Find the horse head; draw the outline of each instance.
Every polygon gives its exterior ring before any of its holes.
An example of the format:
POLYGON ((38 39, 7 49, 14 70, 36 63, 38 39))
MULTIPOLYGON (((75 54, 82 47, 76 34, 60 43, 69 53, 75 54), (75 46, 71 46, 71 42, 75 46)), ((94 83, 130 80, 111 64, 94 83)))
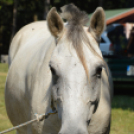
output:
POLYGON ((102 71, 105 66, 100 49, 99 48, 99 43, 101 35, 105 27, 105 17, 103 9, 100 7, 98 7, 91 17, 89 27, 84 26, 88 21, 88 15, 84 11, 80 11, 75 5, 69 4, 61 8, 62 13, 59 15, 55 7, 51 9, 47 16, 48 27, 51 33, 55 38, 56 46, 52 54, 51 59, 49 64, 53 77, 52 98, 54 105, 57 109, 59 118, 60 118, 62 123, 61 128, 59 134, 88 134, 88 130, 87 128, 93 115, 97 110, 100 98, 101 90, 101 83, 102 71), (68 20, 65 24, 61 18, 68 20))

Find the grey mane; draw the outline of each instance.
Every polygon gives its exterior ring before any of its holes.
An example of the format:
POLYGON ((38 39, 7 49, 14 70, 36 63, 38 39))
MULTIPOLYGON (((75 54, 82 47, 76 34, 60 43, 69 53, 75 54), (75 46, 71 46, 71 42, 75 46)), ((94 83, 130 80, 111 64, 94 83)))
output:
POLYGON ((74 45, 80 45, 83 39, 85 40, 85 36, 87 38, 86 40, 87 43, 87 39, 88 39, 85 34, 84 30, 83 29, 83 25, 85 25, 89 20, 89 18, 87 14, 85 13, 87 12, 82 11, 74 5, 72 4, 68 4, 70 5, 66 5, 62 7, 61 8, 62 11, 61 16, 62 18, 67 20, 68 23, 67 28, 68 31, 67 36, 69 40, 71 40, 75 47, 77 47, 74 45))
POLYGON ((86 12, 82 11, 74 5, 72 4, 68 4, 70 5, 66 5, 62 7, 61 6, 62 13, 61 14, 62 18, 67 19, 67 20, 70 26, 71 25, 85 25, 89 20, 88 14, 86 12))

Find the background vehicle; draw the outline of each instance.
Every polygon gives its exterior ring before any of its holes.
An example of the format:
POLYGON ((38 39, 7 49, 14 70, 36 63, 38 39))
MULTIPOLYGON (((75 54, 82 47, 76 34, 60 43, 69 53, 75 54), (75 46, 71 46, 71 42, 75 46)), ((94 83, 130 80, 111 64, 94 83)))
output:
POLYGON ((108 37, 107 34, 109 33, 107 31, 103 32, 103 34, 101 35, 101 39, 100 48, 103 56, 114 55, 114 48, 112 43, 108 37))
POLYGON ((127 42, 128 42, 125 36, 124 29, 123 25, 119 24, 112 24, 108 26, 107 26, 106 30, 102 33, 100 47, 103 56, 126 56, 127 52, 126 50, 127 42))

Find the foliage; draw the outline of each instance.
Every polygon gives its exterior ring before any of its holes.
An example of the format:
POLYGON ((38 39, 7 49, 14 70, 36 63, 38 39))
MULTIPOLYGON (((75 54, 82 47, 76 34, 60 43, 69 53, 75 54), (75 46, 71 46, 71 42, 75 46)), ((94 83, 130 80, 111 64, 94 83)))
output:
POLYGON ((132 0, 103 0, 103 3, 104 9, 115 9, 126 8, 133 7, 134 3, 134 1, 132 0))
POLYGON ((13 14, 14 2, 16 1, 17 3, 17 16, 16 20, 17 20, 16 26, 17 24, 16 31, 16 32, 23 26, 27 24, 36 20, 35 18, 37 18, 37 20, 41 20, 44 19, 45 13, 44 14, 45 9, 44 8, 46 7, 51 8, 49 7, 55 6, 58 10, 59 11, 61 6, 62 6, 69 3, 73 3, 81 9, 87 12, 88 13, 90 13, 94 11, 97 6, 98 8, 100 1, 101 3, 101 4, 104 8, 105 9, 109 9, 126 8, 131 7, 134 5, 134 1, 132 0, 91 0, 81 0, 83 1, 77 0, 78 1, 74 0, 51 0, 51 3, 48 5, 46 5, 46 1, 50 1, 49 0, 0 0, 0 53, 7 54, 8 52, 9 44, 10 44, 13 25, 13 14))
MULTIPOLYGON (((0 23, 0 53, 4 53, 4 54, 8 52, 8 50, 11 38, 13 19, 13 9, 14 5, 13 0, 0 0, 0 6, 1 4, 0 13, 1 20, 0 23)), ((23 26, 29 23, 34 21, 34 15, 37 14, 38 16, 38 20, 42 20, 43 19, 44 9, 44 5, 43 1, 45 0, 34 0, 36 1, 31 0, 27 1, 28 0, 18 0, 17 3, 17 23, 16 32, 23 26)))
POLYGON ((0 7, 1 5, 0 12, 0 47, 1 45, 0 50, 3 49, 3 51, 4 51, 8 50, 8 46, 10 39, 11 34, 12 22, 12 12, 13 4, 13 0, 0 0, 0 7), (3 45, 4 44, 6 45, 3 45))

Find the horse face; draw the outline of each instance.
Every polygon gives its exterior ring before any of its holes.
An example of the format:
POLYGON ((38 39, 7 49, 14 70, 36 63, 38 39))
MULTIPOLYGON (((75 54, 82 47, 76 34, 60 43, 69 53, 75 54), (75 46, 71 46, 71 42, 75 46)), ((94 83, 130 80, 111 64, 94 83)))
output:
MULTIPOLYGON (((98 44, 96 40, 101 34, 103 30, 104 25, 103 10, 99 7, 94 14, 91 19, 90 28, 77 27, 74 31, 79 28, 78 34, 73 32, 71 33, 71 27, 70 29, 71 22, 64 26, 63 23, 55 9, 52 9, 48 15, 48 26, 51 33, 57 38, 57 42, 55 50, 53 52, 50 62, 50 68, 53 76, 52 99, 54 103, 55 107, 57 107, 59 118, 61 119, 62 123, 61 129, 59 133, 62 134, 66 133, 67 134, 71 133, 76 134, 88 134, 87 128, 90 122, 92 115, 96 110, 99 102, 101 87, 101 75, 103 64, 101 57, 101 53, 99 49, 98 44), (74 39, 75 39, 78 35, 78 39, 77 43, 72 39, 68 37, 70 37, 69 32, 74 39), (83 33, 86 37, 86 39, 82 38, 83 33), (90 46, 87 45, 89 42, 85 40, 90 40, 90 46), (103 19, 97 17, 101 16, 103 19), (80 44, 82 46, 75 46, 80 44), (100 20, 103 22, 100 24, 100 20), (82 50, 79 49, 82 48, 82 50)), ((68 8, 64 7, 63 10, 67 12, 68 8)), ((69 15, 65 14, 70 17, 70 13, 69 15)), ((77 8, 74 6, 73 4, 74 8, 77 8)))

